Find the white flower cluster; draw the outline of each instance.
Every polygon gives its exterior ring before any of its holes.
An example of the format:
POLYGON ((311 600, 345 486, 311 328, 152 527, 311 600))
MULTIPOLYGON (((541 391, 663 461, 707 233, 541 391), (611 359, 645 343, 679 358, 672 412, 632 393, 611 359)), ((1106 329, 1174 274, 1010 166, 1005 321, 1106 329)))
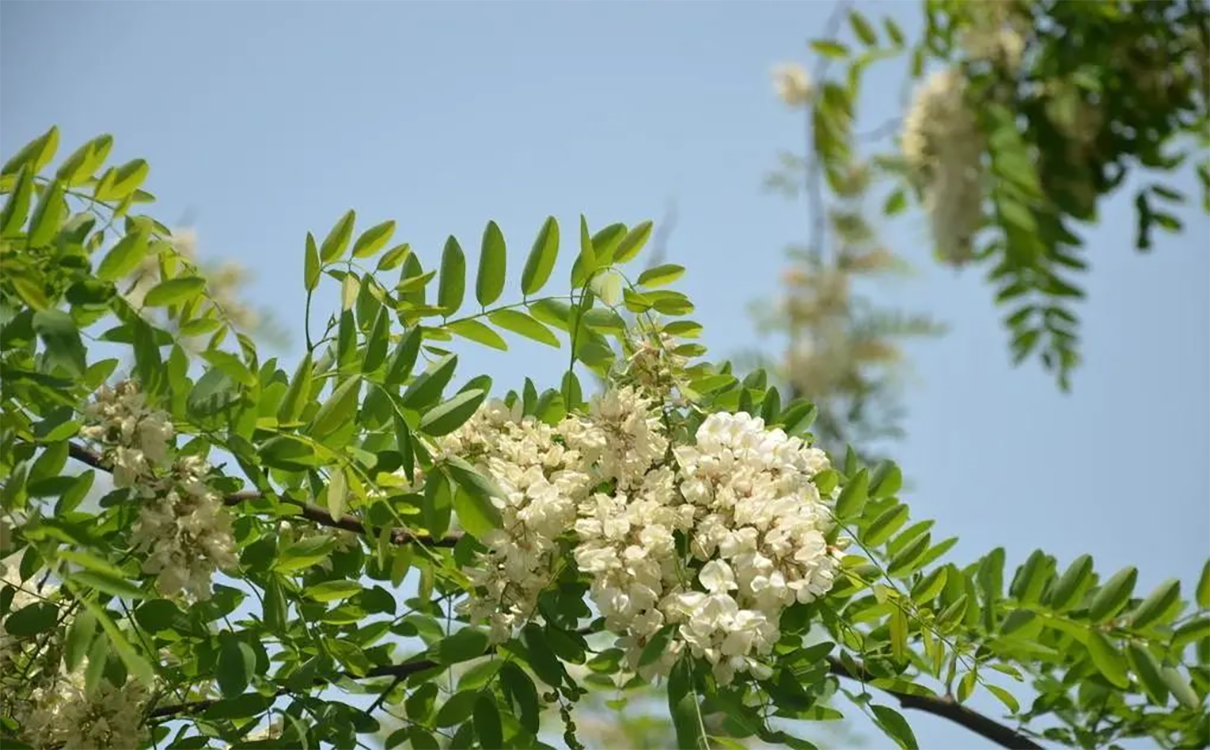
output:
POLYGON ((552 565, 558 549, 556 539, 574 523, 577 502, 587 494, 591 478, 582 471, 583 459, 577 451, 556 440, 555 429, 531 416, 522 417, 520 403, 512 410, 499 401, 487 404, 455 432, 442 439, 439 454, 457 456, 472 463, 477 470, 494 479, 505 495, 501 510, 502 526, 479 540, 487 547, 486 560, 467 571, 473 584, 483 593, 464 602, 464 611, 476 620, 488 620, 494 642, 504 641, 533 615, 538 596, 554 576, 552 565))
POLYGON ((489 619, 494 640, 504 640, 533 613, 535 598, 552 579, 557 539, 570 528, 574 533, 574 556, 578 569, 591 577, 591 597, 610 630, 619 634, 630 665, 648 677, 667 672, 685 648, 710 662, 719 681, 729 682, 738 671, 767 677, 769 669, 760 662, 779 638, 778 622, 783 608, 824 595, 831 587, 838 563, 825 538, 829 517, 812 478, 828 466, 824 453, 746 414, 713 414, 697 430, 697 445, 670 448, 657 403, 637 389, 627 387, 593 398, 587 417, 570 416, 555 429, 493 403, 444 441, 442 451, 469 459, 505 489, 504 525, 482 541, 488 546, 487 563, 467 570, 478 592, 463 609, 475 619, 489 619), (638 668, 644 646, 668 624, 677 626, 661 659, 638 668), (688 540, 688 557, 677 553, 676 533, 688 540))
POLYGON ((970 59, 985 61, 1014 73, 1019 70, 1023 62, 1030 25, 1028 13, 1023 13, 1010 2, 970 3, 965 9, 970 16, 961 33, 960 42, 970 59))
POLYGON ((172 596, 183 590, 195 599, 208 599, 211 593, 211 577, 216 569, 232 569, 237 563, 231 529, 231 518, 224 508, 222 498, 203 480, 210 466, 197 457, 186 457, 178 461, 174 470, 175 481, 167 491, 144 503, 133 533, 133 541, 142 551, 150 553, 141 566, 144 572, 157 575, 157 587, 164 596, 172 596))
POLYGON ((71 674, 60 674, 48 685, 34 689, 29 703, 23 707, 19 719, 24 739, 37 748, 59 747, 63 750, 98 750, 139 748, 146 742, 148 735, 143 723, 143 711, 148 698, 147 692, 136 680, 128 679, 122 687, 116 687, 103 677, 91 695, 86 691, 83 678, 84 670, 80 669, 71 674))
POLYGON ((111 389, 102 386, 96 401, 85 408, 85 415, 92 423, 81 429, 84 435, 105 445, 105 457, 112 465, 115 486, 133 488, 144 501, 131 538, 137 547, 149 555, 142 565, 143 572, 156 575, 159 590, 168 597, 183 590, 190 596, 200 600, 210 597, 212 573, 217 569, 229 569, 236 565, 230 515, 225 511, 222 498, 205 482, 211 466, 198 456, 185 456, 173 461, 171 455, 173 428, 166 414, 148 408, 135 383, 126 381, 111 389))
POLYGON ((106 456, 113 468, 113 482, 118 488, 135 487, 145 493, 153 491, 152 482, 156 470, 169 468, 170 462, 169 450, 174 436, 173 426, 163 413, 147 407, 144 396, 133 381, 124 381, 111 388, 103 384, 96 394, 96 399, 85 407, 84 414, 89 423, 80 430, 82 436, 106 445, 106 456))
POLYGON ((782 63, 773 67, 772 74, 774 89, 778 96, 787 106, 796 107, 808 103, 813 93, 814 88, 807 72, 799 63, 782 63))
POLYGON ((972 238, 983 223, 983 166, 984 140, 974 114, 965 101, 965 79, 958 70, 946 69, 935 73, 918 89, 911 107, 906 116, 901 137, 901 149, 908 166, 922 191, 932 230, 941 260, 959 265, 970 259, 972 238))

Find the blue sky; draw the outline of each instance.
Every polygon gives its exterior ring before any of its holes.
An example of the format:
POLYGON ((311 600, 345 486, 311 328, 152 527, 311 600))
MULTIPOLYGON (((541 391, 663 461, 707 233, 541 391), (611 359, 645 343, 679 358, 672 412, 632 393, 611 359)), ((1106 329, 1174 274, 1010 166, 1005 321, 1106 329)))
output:
MULTIPOLYGON (((679 208, 669 259, 689 267, 682 287, 695 300, 714 355, 735 354, 754 343, 749 303, 776 294, 785 244, 802 241, 807 223, 802 209, 760 189, 779 149, 800 149, 802 121, 773 97, 767 71, 780 60, 806 58, 806 40, 821 33, 831 3, 325 3, 12 3, 4 3, 0 27, 0 149, 7 155, 52 124, 61 126, 65 150, 103 131, 116 135, 115 160, 144 156, 153 166, 148 186, 160 199, 156 215, 170 223, 189 216, 198 228, 203 257, 236 257, 257 276, 251 296, 295 330, 303 312, 302 257, 304 232, 324 233, 345 209, 356 208, 364 227, 390 217, 431 266, 451 232, 473 253, 486 220, 498 221, 510 243, 513 279, 543 217, 554 213, 570 229, 582 211, 593 225, 661 217, 670 198, 679 208)), ((1191 586, 1210 548, 1210 254, 1210 225, 1193 206, 1181 212, 1187 231, 1144 256, 1134 253, 1132 193, 1120 193, 1103 205, 1101 223, 1087 231, 1089 301, 1081 307, 1085 362, 1066 395, 1034 363, 1011 369, 1004 334, 978 268, 959 274, 932 265, 920 215, 885 228, 887 241, 919 267, 915 277, 873 290, 880 302, 928 311, 951 327, 947 337, 914 346, 906 388, 907 438, 891 449, 913 486, 907 498, 917 518, 938 518, 936 533, 962 537, 951 558, 963 562, 1001 544, 1013 564, 1038 546, 1066 561, 1088 551, 1104 573, 1136 563, 1142 588, 1176 575, 1191 586)), ((488 368, 498 384, 555 383, 566 354, 519 346, 508 356, 469 352, 463 369, 488 368)), ((888 69, 875 77, 860 116, 871 126, 894 114, 900 70, 888 69)), ((967 734, 914 716, 929 746, 976 746, 967 734)), ((919 28, 914 3, 869 3, 867 13, 892 12, 911 34, 919 28)), ((1182 174, 1178 186, 1200 197, 1194 177, 1182 174)), ((299 333, 283 356, 292 361, 303 344, 299 333)))

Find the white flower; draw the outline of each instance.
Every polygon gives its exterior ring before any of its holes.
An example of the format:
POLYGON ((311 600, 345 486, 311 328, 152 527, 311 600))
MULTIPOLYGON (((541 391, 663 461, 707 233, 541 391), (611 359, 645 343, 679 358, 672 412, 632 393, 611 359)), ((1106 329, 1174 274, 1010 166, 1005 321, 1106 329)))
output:
POLYGON ((984 140, 976 119, 965 100, 966 81, 958 70, 947 69, 936 72, 919 88, 905 120, 901 140, 901 148, 906 162, 922 192, 939 254, 947 262, 960 265, 971 257, 971 241, 983 222, 983 164, 984 140))
POLYGON ((796 63, 783 63, 774 66, 772 70, 773 84, 778 97, 787 105, 793 107, 800 106, 809 102, 814 89, 807 71, 800 65, 796 63))

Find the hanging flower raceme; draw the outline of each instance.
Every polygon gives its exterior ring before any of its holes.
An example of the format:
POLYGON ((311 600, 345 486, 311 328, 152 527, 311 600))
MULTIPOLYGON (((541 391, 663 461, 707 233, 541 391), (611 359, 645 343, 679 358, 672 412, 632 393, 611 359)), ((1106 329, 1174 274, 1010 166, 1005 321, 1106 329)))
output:
POLYGON ((533 614, 537 596, 555 576, 557 538, 570 529, 576 567, 590 578, 590 595, 610 631, 617 633, 630 665, 648 678, 667 672, 686 648, 711 664, 718 680, 728 683, 738 671, 768 676, 764 660, 780 636, 778 622, 785 607, 822 596, 831 588, 839 564, 825 537, 831 517, 812 479, 828 466, 825 454, 747 414, 713 414, 697 430, 695 444, 670 448, 660 403, 629 385, 594 398, 585 416, 571 415, 554 428, 496 402, 485 407, 443 443, 441 450, 471 460, 504 489, 503 525, 484 539, 487 558, 466 569, 477 591, 463 606, 474 620, 488 619, 494 641, 505 640, 533 614), (657 633, 671 625, 674 631, 661 658, 640 667, 642 649, 657 633), (677 534, 688 540, 689 555, 678 553, 677 534))
POLYGON ((141 570, 157 576, 157 588, 168 597, 183 591, 194 599, 207 599, 211 592, 211 578, 216 569, 232 569, 236 564, 230 517, 224 507, 222 497, 206 482, 211 466, 198 456, 184 456, 171 460, 173 428, 166 414, 148 408, 136 384, 127 380, 110 389, 102 386, 95 401, 84 409, 90 423, 81 429, 83 435, 102 444, 104 457, 113 467, 114 485, 131 488, 143 501, 132 535, 133 544, 147 555, 141 570))
POLYGON ((463 609, 472 619, 489 621, 493 641, 504 641, 533 614, 538 596, 554 576, 553 564, 558 545, 555 540, 575 521, 576 503, 588 494, 591 478, 582 471, 583 460, 579 452, 556 439, 556 430, 531 416, 521 416, 519 403, 513 410, 499 402, 491 402, 455 432, 441 440, 440 455, 457 456, 472 463, 479 471, 494 479, 505 495, 500 508, 502 525, 480 540, 487 548, 484 561, 466 571, 481 594, 464 602, 463 609))
POLYGON ((985 144, 975 116, 965 100, 966 80, 958 70, 946 69, 935 73, 919 88, 905 120, 901 140, 901 150, 914 180, 921 190, 940 258, 955 265, 961 265, 972 257, 972 238, 983 223, 983 156, 985 144))
POLYGON ((61 748, 65 750, 117 750, 142 747, 149 737, 143 721, 143 712, 149 696, 145 688, 135 680, 129 678, 118 688, 103 676, 91 692, 85 686, 85 668, 81 668, 69 674, 58 673, 48 683, 33 690, 28 701, 19 712, 19 722, 24 740, 37 748, 61 748))

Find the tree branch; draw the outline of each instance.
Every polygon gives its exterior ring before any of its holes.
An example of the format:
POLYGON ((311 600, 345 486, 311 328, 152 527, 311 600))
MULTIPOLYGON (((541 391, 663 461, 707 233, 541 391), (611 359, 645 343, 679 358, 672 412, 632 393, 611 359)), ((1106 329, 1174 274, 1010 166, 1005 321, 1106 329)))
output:
MULTIPOLYGON (((897 699, 902 708, 917 710, 947 719, 1003 747, 1015 750, 1044 750, 1042 746, 1023 734, 959 703, 949 696, 939 697, 911 694, 884 688, 877 688, 897 699)), ((829 657, 829 672, 836 676, 866 683, 876 679, 868 673, 854 674, 837 659, 829 657)))
MULTIPOLYGON (((334 519, 326 508, 282 494, 277 496, 283 501, 301 509, 300 515, 320 525, 346 530, 365 536, 373 536, 373 531, 369 529, 354 515, 346 514, 334 519)), ((391 531, 391 542, 396 545, 419 543, 437 547, 453 547, 462 536, 456 533, 437 539, 422 535, 417 535, 406 529, 396 528, 391 531)), ((107 466, 101 454, 85 446, 73 442, 68 444, 70 457, 95 468, 108 472, 112 469, 107 466)), ((254 490, 246 490, 225 495, 223 499, 225 505, 232 506, 245 502, 265 499, 265 494, 254 490)))

